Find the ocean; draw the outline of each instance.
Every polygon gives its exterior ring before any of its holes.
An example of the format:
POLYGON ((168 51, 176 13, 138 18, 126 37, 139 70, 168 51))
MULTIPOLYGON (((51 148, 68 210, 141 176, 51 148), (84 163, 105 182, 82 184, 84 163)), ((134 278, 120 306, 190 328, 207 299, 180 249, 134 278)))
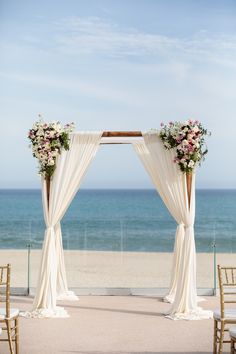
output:
MULTIPOLYGON (((167 252, 173 252, 176 224, 155 190, 134 190, 119 190, 80 190, 77 194, 65 215, 62 221, 63 245, 65 249, 71 249, 104 251, 167 252)), ((22 190, 11 189, 7 190, 0 190, 0 249, 25 249, 29 245, 35 249, 41 248, 44 235, 44 225, 41 196, 41 190, 22 190)), ((236 253, 236 190, 196 190, 196 208, 195 235, 197 252, 213 252, 213 246, 217 252, 236 253)))

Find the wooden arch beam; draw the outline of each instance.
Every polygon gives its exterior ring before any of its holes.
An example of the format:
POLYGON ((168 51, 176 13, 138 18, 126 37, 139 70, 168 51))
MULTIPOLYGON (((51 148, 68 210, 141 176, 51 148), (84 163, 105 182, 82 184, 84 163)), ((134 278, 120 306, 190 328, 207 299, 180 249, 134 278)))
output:
POLYGON ((102 135, 103 138, 112 137, 142 137, 142 132, 140 131, 104 131, 102 135))
POLYGON ((134 138, 142 138, 142 132, 140 131, 104 131, 102 135, 102 140, 100 143, 101 145, 105 144, 103 145, 124 144, 132 144, 134 138), (105 139, 108 138, 107 140, 105 139))

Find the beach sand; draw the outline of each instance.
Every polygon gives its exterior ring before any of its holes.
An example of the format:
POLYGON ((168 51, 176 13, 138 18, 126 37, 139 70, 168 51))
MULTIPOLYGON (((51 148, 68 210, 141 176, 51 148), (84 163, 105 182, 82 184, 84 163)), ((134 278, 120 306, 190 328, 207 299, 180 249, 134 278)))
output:
MULTIPOLYGON (((68 285, 71 288, 167 288, 169 287, 173 253, 116 252, 64 250, 68 285)), ((12 287, 28 288, 28 255, 27 250, 0 250, 0 264, 10 263, 12 267, 11 282, 12 287)), ((197 288, 214 288, 214 258, 213 254, 205 253, 197 253, 197 288)), ((41 250, 31 250, 29 259, 30 267, 29 279, 31 288, 35 288, 37 283, 41 254, 41 250)), ((216 255, 216 264, 236 266, 236 254, 222 254, 216 255)))

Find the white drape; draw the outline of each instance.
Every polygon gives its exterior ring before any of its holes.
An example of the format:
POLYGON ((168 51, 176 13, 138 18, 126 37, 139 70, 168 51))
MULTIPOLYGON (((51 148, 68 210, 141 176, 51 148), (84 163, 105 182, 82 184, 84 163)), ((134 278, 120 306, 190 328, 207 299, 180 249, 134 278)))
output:
POLYGON ((175 319, 183 318, 188 319, 210 318, 212 314, 201 311, 197 306, 196 279, 196 256, 194 234, 195 202, 195 176, 193 173, 192 184, 192 190, 190 204, 188 206, 188 196, 187 191, 186 176, 180 171, 178 166, 173 162, 175 153, 173 150, 167 151, 157 133, 143 133, 144 142, 135 143, 134 147, 147 171, 151 177, 157 190, 168 209, 178 224, 176 233, 170 290, 166 298, 172 305, 169 315, 170 318, 175 319))
POLYGON ((33 306, 33 316, 46 317, 68 317, 67 312, 62 308, 56 307, 56 300, 61 299, 74 298, 73 293, 68 291, 65 269, 62 241, 60 222, 62 218, 79 188, 82 179, 90 163, 97 151, 100 143, 102 132, 83 132, 70 135, 70 148, 68 152, 63 150, 57 161, 57 168, 51 180, 50 197, 49 209, 47 202, 46 183, 44 179, 42 180, 43 188, 43 203, 44 215, 46 226, 39 277, 36 293, 33 306))

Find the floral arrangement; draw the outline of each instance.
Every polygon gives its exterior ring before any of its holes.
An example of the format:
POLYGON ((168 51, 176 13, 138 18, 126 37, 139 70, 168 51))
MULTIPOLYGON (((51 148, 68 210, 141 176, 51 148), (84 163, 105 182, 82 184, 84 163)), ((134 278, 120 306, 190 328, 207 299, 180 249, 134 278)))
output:
POLYGON ((30 146, 32 149, 33 156, 37 158, 39 163, 39 174, 45 178, 50 178, 53 174, 56 168, 56 160, 60 153, 61 153, 62 149, 69 150, 69 133, 73 131, 74 127, 74 123, 67 124, 63 127, 60 122, 56 122, 46 123, 41 120, 38 120, 29 131, 28 136, 31 142, 30 146))
POLYGON ((202 124, 196 120, 188 120, 182 123, 180 122, 169 122, 166 126, 161 122, 161 130, 159 131, 159 135, 166 149, 176 148, 176 156, 174 162, 178 164, 182 172, 186 173, 190 173, 194 170, 195 166, 203 160, 208 151, 205 145, 205 136, 210 135, 210 134, 207 130, 203 128, 202 124))

